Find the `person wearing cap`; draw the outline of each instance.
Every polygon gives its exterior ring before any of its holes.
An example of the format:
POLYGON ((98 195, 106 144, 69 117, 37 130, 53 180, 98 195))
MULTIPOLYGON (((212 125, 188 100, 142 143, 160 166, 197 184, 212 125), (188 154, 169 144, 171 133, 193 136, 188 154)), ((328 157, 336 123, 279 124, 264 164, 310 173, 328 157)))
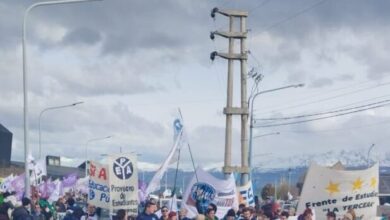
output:
POLYGON ((326 216, 327 216, 327 220, 336 220, 336 214, 333 212, 328 212, 326 216))
POLYGON ((28 198, 22 198, 22 206, 15 208, 12 214, 13 220, 32 220, 32 217, 29 210, 31 210, 31 200, 28 198))
POLYGON ((170 211, 168 215, 168 220, 177 220, 177 213, 174 211, 170 211))
POLYGON ((145 207, 144 212, 137 216, 136 220, 157 220, 159 219, 155 213, 156 209, 157 211, 157 206, 154 200, 149 200, 148 202, 147 200, 145 207))

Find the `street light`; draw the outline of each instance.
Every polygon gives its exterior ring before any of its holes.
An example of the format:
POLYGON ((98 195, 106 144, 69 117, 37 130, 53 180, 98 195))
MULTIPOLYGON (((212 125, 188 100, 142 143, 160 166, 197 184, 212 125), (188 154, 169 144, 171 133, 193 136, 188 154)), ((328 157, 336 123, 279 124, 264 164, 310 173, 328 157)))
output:
POLYGON ((77 102, 75 103, 71 103, 73 104, 59 106, 51 107, 46 108, 41 111, 39 117, 39 159, 41 159, 41 148, 42 150, 41 145, 41 118, 44 112, 45 113, 46 111, 60 109, 62 108, 73 107, 80 104, 82 104, 85 102, 77 102))
POLYGON ((305 85, 303 84, 297 84, 293 85, 290 85, 273 89, 262 91, 258 92, 251 97, 250 98, 249 102, 250 106, 250 125, 249 150, 249 155, 248 164, 250 168, 252 165, 252 151, 253 133, 253 104, 256 98, 257 97, 262 94, 280 90, 291 88, 297 88, 302 87, 305 85))
POLYGON ((111 135, 109 136, 103 137, 91 139, 86 142, 85 147, 85 176, 87 176, 88 172, 88 144, 91 142, 103 140, 108 139, 114 137, 111 135))
POLYGON ((260 138, 266 136, 276 135, 280 135, 280 132, 274 132, 270 133, 259 135, 253 137, 253 139, 260 138))
POLYGON ((24 133, 25 169, 25 197, 31 197, 30 180, 29 171, 27 162, 30 151, 29 147, 28 120, 28 103, 27 70, 26 47, 26 25, 29 12, 34 8, 40 6, 60 4, 77 3, 95 1, 102 1, 100 0, 60 0, 56 1, 52 1, 38 2, 31 5, 25 10, 23 19, 22 42, 22 52, 23 74, 23 100, 24 112, 23 110, 24 133))

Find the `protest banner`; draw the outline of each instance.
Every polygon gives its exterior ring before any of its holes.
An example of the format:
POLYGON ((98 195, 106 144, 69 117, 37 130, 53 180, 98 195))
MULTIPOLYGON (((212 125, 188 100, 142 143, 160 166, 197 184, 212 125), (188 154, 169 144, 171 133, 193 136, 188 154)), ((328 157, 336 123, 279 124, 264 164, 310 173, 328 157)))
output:
POLYGON ((250 180, 246 185, 237 187, 237 191, 239 192, 238 198, 239 202, 239 204, 246 204, 246 206, 250 206, 254 207, 255 203, 254 199, 254 195, 253 190, 252 183, 250 180))
POLYGON ((367 169, 361 170, 338 170, 320 166, 316 164, 312 164, 308 171, 302 191, 300 201, 298 207, 298 213, 302 213, 305 208, 308 207, 315 210, 318 220, 325 220, 328 211, 332 211, 336 213, 337 217, 341 217, 350 209, 354 209, 358 217, 362 216, 365 219, 370 220, 375 219, 378 205, 379 205, 378 190, 379 166, 377 164, 367 169))
POLYGON ((109 209, 110 207, 110 196, 108 167, 107 165, 103 165, 94 161, 90 161, 89 172, 89 178, 88 185, 89 189, 88 194, 88 202, 98 207, 109 209))
POLYGON ((124 209, 128 211, 129 215, 131 214, 138 215, 138 175, 135 155, 129 154, 127 155, 112 155, 108 157, 109 175, 110 199, 110 210, 113 211, 120 209, 124 209))
POLYGON ((207 207, 210 203, 214 203, 217 207, 216 217, 222 219, 229 209, 233 208, 238 209, 238 204, 237 191, 235 182, 233 174, 226 180, 222 180, 215 177, 200 168, 197 168, 196 172, 198 179, 194 175, 189 184, 183 196, 182 207, 186 208, 188 211, 187 217, 193 218, 199 213, 205 213, 207 207))

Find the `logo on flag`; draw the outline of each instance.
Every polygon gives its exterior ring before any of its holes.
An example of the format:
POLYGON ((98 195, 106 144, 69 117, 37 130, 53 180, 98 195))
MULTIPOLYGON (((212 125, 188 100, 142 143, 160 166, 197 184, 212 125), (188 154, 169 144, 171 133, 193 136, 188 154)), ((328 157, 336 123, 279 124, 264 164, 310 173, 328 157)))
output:
POLYGON ((133 172, 133 165, 131 161, 128 158, 124 157, 120 157, 114 161, 113 168, 114 173, 117 178, 124 180, 128 179, 132 176, 133 172))

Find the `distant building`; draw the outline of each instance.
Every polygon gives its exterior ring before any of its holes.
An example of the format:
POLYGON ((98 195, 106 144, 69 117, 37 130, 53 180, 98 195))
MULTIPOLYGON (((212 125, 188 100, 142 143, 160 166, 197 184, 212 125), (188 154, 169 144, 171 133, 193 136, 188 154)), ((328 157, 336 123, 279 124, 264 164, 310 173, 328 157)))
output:
POLYGON ((13 134, 6 128, 1 124, 0 125, 0 153, 1 151, 0 158, 0 168, 6 167, 10 167, 11 158, 12 144, 12 138, 13 134))

